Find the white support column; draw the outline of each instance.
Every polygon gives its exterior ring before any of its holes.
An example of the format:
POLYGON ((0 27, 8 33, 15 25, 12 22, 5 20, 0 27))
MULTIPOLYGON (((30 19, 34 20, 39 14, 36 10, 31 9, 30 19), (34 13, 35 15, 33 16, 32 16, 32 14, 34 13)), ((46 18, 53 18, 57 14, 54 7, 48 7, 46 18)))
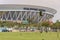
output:
POLYGON ((16 19, 17 21, 20 16, 21 16, 22 12, 21 11, 16 15, 18 15, 16 19))
POLYGON ((3 20, 3 14, 1 17, 1 20, 3 20))
POLYGON ((32 12, 30 10, 30 14, 29 15, 31 20, 31 16, 32 12))
POLYGON ((37 12, 37 21, 39 22, 40 19, 39 12, 37 12))
POLYGON ((22 10, 20 14, 21 18, 20 17, 21 21, 23 20, 22 17, 22 10))
POLYGON ((9 10, 8 12, 8 16, 7 14, 6 20, 8 20, 9 14, 9 10))
POLYGON ((46 16, 46 14, 41 18, 40 22, 42 22, 43 18, 44 20, 46 16))
POLYGON ((27 21, 27 10, 25 15, 26 19, 27 21))
POLYGON ((29 17, 30 11, 27 11, 27 20, 29 17))
POLYGON ((9 11, 9 14, 11 19, 9 20, 13 21, 13 19, 11 15, 12 15, 11 11, 9 11))
POLYGON ((17 11, 15 11, 14 14, 15 19, 17 19, 17 11))
POLYGON ((36 21, 37 15, 36 11, 34 14, 34 21, 36 21))
POLYGON ((6 12, 5 14, 5 20, 6 18, 6 12))
POLYGON ((22 19, 25 17, 27 12, 25 11, 23 16, 22 19))

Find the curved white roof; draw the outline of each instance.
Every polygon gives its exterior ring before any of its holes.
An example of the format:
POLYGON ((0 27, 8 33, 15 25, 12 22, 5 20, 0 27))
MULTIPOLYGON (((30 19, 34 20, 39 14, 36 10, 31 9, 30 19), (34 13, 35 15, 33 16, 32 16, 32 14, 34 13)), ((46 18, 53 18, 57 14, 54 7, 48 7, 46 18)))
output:
POLYGON ((35 5, 40 6, 49 7, 57 10, 57 14, 55 15, 54 20, 60 19, 58 17, 60 16, 59 12, 60 13, 59 9, 60 11, 60 0, 0 0, 0 4, 22 4, 31 5, 35 5))
POLYGON ((55 14, 57 11, 55 9, 48 7, 41 6, 31 5, 24 5, 18 4, 20 5, 16 4, 7 4, 3 5, 0 5, 0 11, 3 10, 1 11, 6 10, 21 10, 21 8, 30 8, 41 9, 45 11, 46 12, 55 14))

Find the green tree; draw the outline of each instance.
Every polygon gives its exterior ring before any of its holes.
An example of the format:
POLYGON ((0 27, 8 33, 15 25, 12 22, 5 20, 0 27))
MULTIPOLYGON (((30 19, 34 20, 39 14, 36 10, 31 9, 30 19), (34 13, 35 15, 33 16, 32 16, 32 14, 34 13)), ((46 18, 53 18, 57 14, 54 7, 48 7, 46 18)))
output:
POLYGON ((59 40, 59 35, 60 23, 58 19, 55 24, 55 26, 57 29, 57 37, 59 40))
POLYGON ((51 28, 54 28, 59 29, 60 27, 60 23, 58 19, 54 24, 53 22, 53 27, 51 28))
POLYGON ((43 23, 42 21, 41 26, 45 28, 44 32, 45 30, 47 32, 48 31, 47 28, 51 26, 50 25, 48 21, 44 22, 43 23))
POLYGON ((40 11, 39 14, 41 16, 43 16, 42 11, 40 11))

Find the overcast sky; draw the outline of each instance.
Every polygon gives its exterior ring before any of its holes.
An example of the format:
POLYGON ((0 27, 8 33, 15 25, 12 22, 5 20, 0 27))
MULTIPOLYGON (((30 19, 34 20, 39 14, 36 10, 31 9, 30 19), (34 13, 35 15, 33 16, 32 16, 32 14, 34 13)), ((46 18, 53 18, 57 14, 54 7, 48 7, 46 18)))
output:
POLYGON ((60 20, 60 0, 0 0, 0 4, 22 4, 31 5, 35 5, 48 7, 53 8, 57 10, 57 12, 52 20, 55 22, 56 20, 60 20))

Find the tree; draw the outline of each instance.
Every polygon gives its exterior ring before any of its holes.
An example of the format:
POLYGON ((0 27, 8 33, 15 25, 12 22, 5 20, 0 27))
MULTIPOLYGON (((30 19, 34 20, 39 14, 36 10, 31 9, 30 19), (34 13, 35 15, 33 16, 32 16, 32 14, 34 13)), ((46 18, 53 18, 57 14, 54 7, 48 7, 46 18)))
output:
POLYGON ((57 37, 59 40, 59 35, 60 23, 58 19, 55 24, 55 25, 57 29, 57 37))
POLYGON ((40 16, 44 16, 42 14, 42 11, 40 11, 39 14, 40 16))
POLYGON ((50 25, 48 21, 44 22, 43 23, 42 21, 41 26, 45 28, 45 29, 46 30, 42 29, 47 32, 49 30, 46 28, 50 27, 50 25))
POLYGON ((60 23, 58 19, 55 23, 54 22, 52 28, 60 29, 60 23))

